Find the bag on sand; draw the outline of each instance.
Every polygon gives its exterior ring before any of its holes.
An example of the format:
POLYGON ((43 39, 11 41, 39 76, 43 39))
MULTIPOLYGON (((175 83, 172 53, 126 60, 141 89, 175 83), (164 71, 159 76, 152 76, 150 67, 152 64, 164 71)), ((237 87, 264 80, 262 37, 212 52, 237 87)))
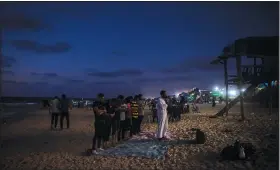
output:
POLYGON ((221 152, 221 155, 220 155, 223 160, 247 160, 249 159, 255 154, 256 150, 255 146, 251 143, 242 143, 238 140, 236 140, 234 144, 235 145, 230 145, 225 147, 221 152))
POLYGON ((204 144, 206 141, 206 136, 204 132, 203 132, 199 129, 192 128, 191 130, 194 131, 196 131, 196 140, 195 138, 196 144, 204 144))

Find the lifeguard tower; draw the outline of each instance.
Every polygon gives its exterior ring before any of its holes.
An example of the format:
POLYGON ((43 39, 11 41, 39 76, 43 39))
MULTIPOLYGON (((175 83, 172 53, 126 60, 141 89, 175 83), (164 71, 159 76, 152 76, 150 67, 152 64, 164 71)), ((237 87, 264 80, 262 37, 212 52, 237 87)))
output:
POLYGON ((272 105, 271 82, 279 79, 279 36, 274 36, 270 37, 248 37, 236 40, 231 45, 224 47, 221 55, 211 62, 211 64, 224 64, 224 75, 226 90, 226 106, 215 115, 211 118, 222 116, 226 113, 227 116, 228 110, 240 101, 240 107, 241 117, 243 121, 245 118, 244 113, 243 100, 245 96, 254 90, 261 83, 268 82, 268 93, 270 93, 268 100, 270 113, 271 113, 272 105), (237 85, 240 93, 235 99, 228 103, 228 85, 237 85), (236 75, 228 75, 228 63, 231 60, 236 60, 236 75), (252 65, 242 65, 242 60, 243 56, 253 60, 252 65), (241 90, 245 83, 251 85, 243 92, 241 90), (261 60, 261 64, 257 64, 257 60, 261 60))

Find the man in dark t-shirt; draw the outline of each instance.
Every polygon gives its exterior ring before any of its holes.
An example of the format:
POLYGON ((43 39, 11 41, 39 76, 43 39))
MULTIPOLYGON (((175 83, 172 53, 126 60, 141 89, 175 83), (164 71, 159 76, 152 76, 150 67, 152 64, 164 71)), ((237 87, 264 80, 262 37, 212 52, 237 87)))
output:
POLYGON ((104 147, 106 147, 108 144, 110 133, 112 131, 109 131, 111 123, 110 122, 111 117, 108 113, 108 108, 109 108, 108 104, 109 103, 104 100, 104 95, 101 93, 99 93, 97 97, 97 99, 93 104, 93 110, 95 114, 95 120, 99 120, 98 119, 96 112, 100 111, 99 107, 100 108, 104 108, 104 111, 107 116, 105 118, 105 124, 103 128, 102 127, 102 132, 99 133, 102 133, 102 135, 104 143, 104 147))
POLYGON ((107 113, 110 115, 107 128, 108 128, 107 130, 108 140, 111 135, 112 135, 112 145, 114 145, 116 141, 116 133, 117 129, 115 115, 116 109, 112 102, 109 102, 108 105, 107 109, 107 113))
POLYGON ((100 152, 101 151, 103 150, 101 145, 104 140, 105 135, 104 130, 106 127, 106 121, 108 116, 106 112, 105 107, 100 105, 101 106, 95 107, 94 113, 95 115, 95 120, 94 124, 95 130, 94 136, 92 142, 92 154, 98 154, 97 150, 98 148, 100 152), (96 145, 97 143, 97 147, 96 145))

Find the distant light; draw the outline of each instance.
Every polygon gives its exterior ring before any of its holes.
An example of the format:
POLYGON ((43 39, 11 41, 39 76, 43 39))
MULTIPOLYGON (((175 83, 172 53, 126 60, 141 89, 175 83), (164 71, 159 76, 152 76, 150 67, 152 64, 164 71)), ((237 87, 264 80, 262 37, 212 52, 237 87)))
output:
POLYGON ((178 92, 174 94, 176 95, 174 96, 179 97, 180 93, 179 94, 178 92))
POLYGON ((229 90, 229 94, 235 96, 237 94, 235 90, 231 90, 230 92, 229 90))
POLYGON ((246 90, 244 88, 240 91, 244 92, 246 90))
POLYGON ((219 93, 223 94, 223 91, 222 91, 219 93))

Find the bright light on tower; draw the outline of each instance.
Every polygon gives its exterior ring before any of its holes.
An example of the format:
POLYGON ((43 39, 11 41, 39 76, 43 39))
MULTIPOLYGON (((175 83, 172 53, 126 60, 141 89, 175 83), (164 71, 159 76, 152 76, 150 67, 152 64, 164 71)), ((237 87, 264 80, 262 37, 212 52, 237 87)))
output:
POLYGON ((235 96, 237 94, 235 90, 231 90, 230 92, 229 90, 229 94, 235 96))
POLYGON ((220 89, 217 87, 215 87, 215 90, 218 91, 220 89))

